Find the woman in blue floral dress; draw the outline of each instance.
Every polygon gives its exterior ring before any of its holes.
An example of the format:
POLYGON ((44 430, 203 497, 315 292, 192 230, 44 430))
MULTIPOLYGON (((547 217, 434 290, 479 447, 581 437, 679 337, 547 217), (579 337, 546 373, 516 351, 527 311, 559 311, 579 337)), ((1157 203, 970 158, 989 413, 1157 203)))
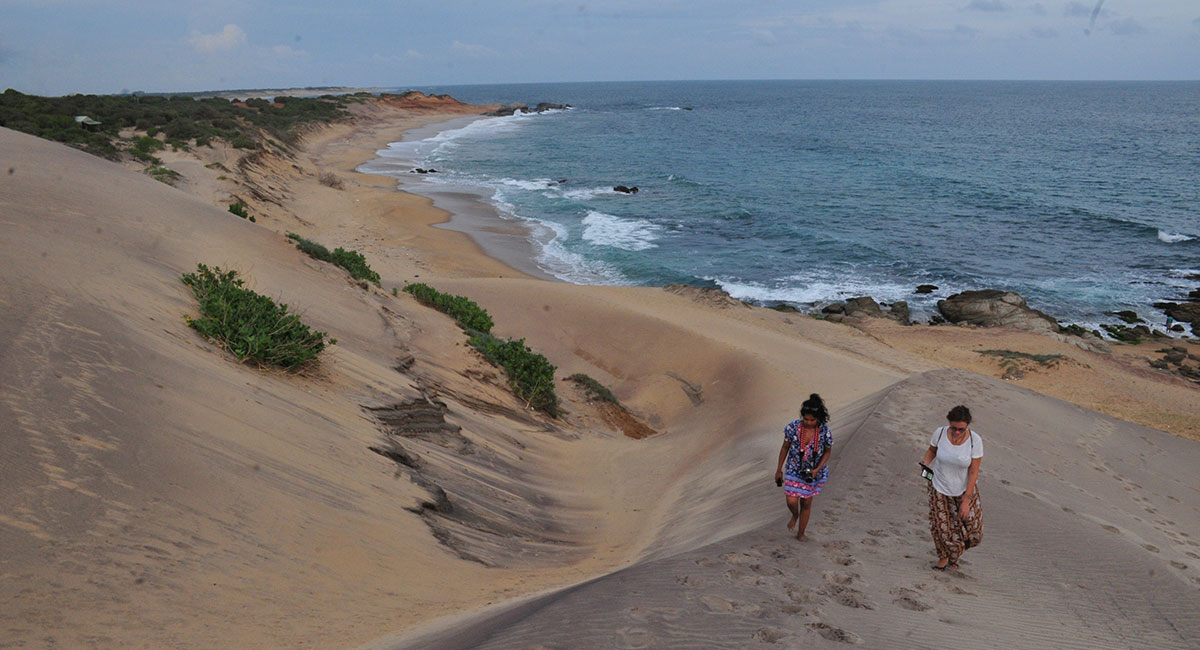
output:
POLYGON ((784 429, 784 440, 779 456, 778 467, 775 477, 777 485, 784 487, 787 506, 792 515, 788 525, 789 531, 797 528, 797 540, 805 540, 805 531, 811 514, 813 499, 820 491, 828 479, 828 466, 833 442, 831 432, 827 425, 829 417, 826 407, 819 395, 814 393, 800 408, 801 419, 788 424, 784 429))

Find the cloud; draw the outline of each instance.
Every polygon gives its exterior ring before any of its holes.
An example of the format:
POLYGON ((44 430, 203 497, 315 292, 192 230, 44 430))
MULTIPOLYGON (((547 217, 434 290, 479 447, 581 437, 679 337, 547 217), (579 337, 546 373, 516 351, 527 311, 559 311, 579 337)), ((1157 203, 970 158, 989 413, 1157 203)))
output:
POLYGON ((965 25, 959 24, 954 27, 953 31, 955 34, 963 36, 973 37, 981 33, 980 30, 965 25))
POLYGON ((214 34, 207 34, 193 33, 187 40, 188 44, 192 46, 196 51, 203 53, 214 53, 232 50, 247 43, 246 33, 238 26, 233 24, 226 24, 222 30, 214 34))
POLYGON ((401 54, 391 54, 387 55, 377 53, 372 55, 372 60, 376 62, 390 65, 395 64, 401 64, 416 61, 420 61, 426 59, 425 54, 413 49, 409 49, 401 54))
POLYGON ((286 45, 276 45, 271 48, 271 50, 278 58, 303 58, 308 56, 308 52, 304 50, 298 50, 286 45))
POLYGON ((1128 17, 1111 23, 1110 28, 1113 34, 1120 36, 1129 36, 1143 33, 1147 31, 1141 24, 1131 17, 1128 17))
POLYGON ((751 31, 754 42, 759 45, 769 46, 777 44, 778 38, 772 30, 768 29, 755 29, 751 31))
POLYGON ((1037 15, 1047 15, 1048 13, 1045 7, 1040 3, 1034 3, 1030 8, 1033 13, 1037 15))
POLYGON ((462 43, 462 42, 455 40, 452 44, 453 51, 460 53, 472 58, 480 59, 497 57, 498 53, 494 50, 483 45, 462 43))
POLYGON ((1008 7, 1002 0, 971 0, 965 9, 989 12, 1001 12, 1008 11, 1008 7))
POLYGON ((1053 28, 1045 28, 1035 27, 1030 31, 1034 37, 1042 39, 1051 39, 1058 38, 1059 32, 1053 28))

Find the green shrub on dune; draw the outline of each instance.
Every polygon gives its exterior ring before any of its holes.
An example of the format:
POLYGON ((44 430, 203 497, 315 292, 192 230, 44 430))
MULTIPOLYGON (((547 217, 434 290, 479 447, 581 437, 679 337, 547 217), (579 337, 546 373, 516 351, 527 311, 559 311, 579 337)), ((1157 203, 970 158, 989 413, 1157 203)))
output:
POLYGON ((557 417, 559 401, 554 389, 554 374, 557 368, 544 356, 534 352, 526 345, 524 339, 501 339, 489 334, 494 322, 489 314, 476 303, 463 296, 442 293, 423 283, 405 285, 404 291, 412 295, 421 303, 436 309, 454 318, 458 325, 470 335, 468 343, 483 354, 490 363, 504 370, 508 378, 510 387, 519 398, 525 400, 527 406, 557 417))
POLYGON ((225 271, 199 264, 196 272, 182 275, 182 281, 191 288, 200 306, 201 317, 197 319, 188 317, 186 321, 189 326, 229 350, 239 360, 294 370, 315 359, 326 345, 326 333, 309 329, 295 314, 288 313, 288 305, 275 303, 272 299, 245 288, 236 271, 225 271))
POLYGON ((442 293, 423 283, 415 283, 404 286, 404 291, 414 296, 417 300, 426 305, 445 313, 455 319, 460 328, 468 332, 490 333, 493 323, 489 314, 476 303, 465 297, 442 293))
POLYGON ((500 339, 489 334, 480 332, 471 337, 468 342, 473 347, 480 351, 489 362, 505 370, 509 380, 509 386, 518 397, 524 400, 528 406, 557 417, 558 411, 558 399, 554 389, 554 375, 556 368, 542 355, 534 352, 525 345, 524 339, 500 339))
POLYGON ((372 283, 377 286, 381 286, 379 274, 371 269, 362 254, 351 250, 346 250, 340 247, 331 252, 323 245, 301 237, 294 233, 288 233, 287 237, 295 242, 298 249, 316 259, 330 263, 345 269, 355 280, 364 280, 372 283))

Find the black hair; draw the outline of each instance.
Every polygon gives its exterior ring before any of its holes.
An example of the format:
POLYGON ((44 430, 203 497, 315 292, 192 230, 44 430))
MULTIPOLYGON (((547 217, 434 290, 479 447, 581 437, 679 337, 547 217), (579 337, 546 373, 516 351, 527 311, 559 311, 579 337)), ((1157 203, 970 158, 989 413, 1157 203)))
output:
POLYGON ((947 421, 954 422, 963 422, 970 424, 972 420, 972 416, 969 408, 963 405, 957 405, 950 410, 947 414, 947 421))
POLYGON ((817 419, 819 424, 823 425, 827 423, 829 419, 829 413, 821 397, 814 392, 802 405, 800 410, 801 418, 805 415, 813 415, 817 419))

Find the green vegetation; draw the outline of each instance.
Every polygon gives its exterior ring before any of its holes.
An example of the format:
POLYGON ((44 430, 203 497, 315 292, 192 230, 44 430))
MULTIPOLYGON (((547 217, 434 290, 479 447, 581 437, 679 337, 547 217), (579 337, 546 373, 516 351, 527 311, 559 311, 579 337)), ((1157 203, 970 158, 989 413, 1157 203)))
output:
POLYGON ((557 418, 558 399, 554 389, 554 375, 556 368, 543 355, 535 353, 525 345, 524 339, 509 339, 503 340, 486 333, 478 332, 469 339, 468 343, 482 353, 489 362, 504 369, 508 377, 510 387, 518 397, 526 401, 527 406, 543 411, 557 418))
POLYGON ((597 380, 583 373, 576 373, 566 378, 576 383, 582 387, 590 399, 611 403, 619 406, 619 402, 615 395, 606 387, 597 380))
POLYGON ((184 274, 181 279, 192 291, 199 303, 202 316, 198 319, 186 318, 187 324, 204 336, 216 341, 242 361, 294 370, 315 359, 326 345, 324 332, 313 331, 294 314, 289 314, 287 305, 277 304, 270 298, 246 289, 235 271, 224 271, 199 264, 195 273, 184 274))
POLYGON ((475 332, 490 333, 493 321, 489 314, 476 303, 465 297, 442 293, 423 283, 407 284, 403 290, 412 295, 421 303, 434 308, 454 318, 460 328, 469 333, 475 332))
POLYGON ((173 186, 176 181, 181 178, 180 174, 174 170, 161 166, 150 166, 145 171, 157 180, 166 184, 173 186))
POLYGON ((71 145, 110 159, 119 159, 123 148, 142 160, 165 145, 185 150, 193 140, 196 146, 205 146, 215 139, 223 140, 238 148, 255 149, 269 141, 291 146, 297 142, 306 125, 342 120, 349 116, 344 106, 366 98, 325 96, 320 98, 277 97, 273 102, 262 99, 250 99, 243 103, 217 98, 197 99, 188 95, 73 95, 61 97, 40 97, 9 89, 0 95, 0 126, 71 145), (121 138, 120 131, 133 128, 160 142, 154 146, 140 136, 128 141, 121 138), (101 124, 85 127, 74 119, 84 114, 101 124))
POLYGON ((244 203, 238 201, 228 206, 228 211, 233 214, 242 218, 254 222, 255 218, 249 214, 244 203))
POLYGON ((294 240, 298 249, 316 259, 331 263, 344 269, 356 280, 364 280, 380 286, 380 275, 369 267, 364 256, 356 251, 348 251, 340 247, 331 252, 324 245, 305 239, 294 233, 288 233, 287 237, 294 240))
POLYGON ((1050 365, 1064 358, 1064 355, 1058 354, 1034 354, 1010 350, 1004 350, 988 349, 977 352, 982 355, 995 356, 1005 360, 1014 360, 1023 359, 1033 361, 1041 365, 1050 365))
POLYGON ((527 406, 540 410, 554 417, 558 417, 558 398, 554 389, 554 375, 556 368, 543 355, 533 352, 525 343, 524 339, 501 339, 489 334, 494 322, 489 314, 476 303, 463 296, 442 293, 423 283, 416 283, 404 286, 404 291, 411 294, 421 303, 436 309, 454 318, 459 327, 470 335, 469 344, 481 352, 490 363, 505 370, 510 387, 517 396, 525 401, 527 406))

